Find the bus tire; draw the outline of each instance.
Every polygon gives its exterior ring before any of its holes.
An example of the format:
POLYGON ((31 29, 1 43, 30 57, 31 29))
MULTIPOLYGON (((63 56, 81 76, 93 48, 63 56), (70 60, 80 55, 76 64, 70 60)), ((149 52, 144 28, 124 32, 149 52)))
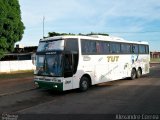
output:
POLYGON ((136 79, 137 73, 135 68, 133 68, 131 72, 131 80, 132 80, 136 79))
POLYGON ((83 76, 80 81, 80 85, 79 90, 82 92, 87 91, 89 87, 89 81, 88 77, 83 76))
POLYGON ((141 68, 138 68, 137 72, 137 76, 135 77, 140 78, 142 76, 142 72, 141 68))

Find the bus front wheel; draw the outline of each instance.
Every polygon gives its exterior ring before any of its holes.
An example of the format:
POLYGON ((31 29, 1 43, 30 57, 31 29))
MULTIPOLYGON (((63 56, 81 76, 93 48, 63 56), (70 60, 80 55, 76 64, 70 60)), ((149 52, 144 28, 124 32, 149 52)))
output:
POLYGON ((80 81, 80 88, 79 88, 81 92, 87 91, 89 87, 89 79, 87 77, 83 76, 80 81))
POLYGON ((136 78, 137 74, 136 69, 133 68, 131 72, 131 80, 134 80, 136 78))

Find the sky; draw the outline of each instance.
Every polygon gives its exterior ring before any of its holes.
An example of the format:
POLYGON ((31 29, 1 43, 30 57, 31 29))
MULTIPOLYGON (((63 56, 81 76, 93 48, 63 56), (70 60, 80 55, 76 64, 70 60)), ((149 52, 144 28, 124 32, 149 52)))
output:
POLYGON ((43 38, 43 17, 44 19, 44 36, 48 36, 48 32, 72 33, 76 34, 81 33, 87 33, 94 32, 103 33, 107 33, 111 36, 121 37, 124 39, 134 41, 145 41, 149 42, 150 47, 150 51, 160 51, 160 0, 19 0, 22 20, 25 26, 25 29, 23 37, 21 41, 15 44, 21 44, 25 46, 37 46, 40 39, 43 38))

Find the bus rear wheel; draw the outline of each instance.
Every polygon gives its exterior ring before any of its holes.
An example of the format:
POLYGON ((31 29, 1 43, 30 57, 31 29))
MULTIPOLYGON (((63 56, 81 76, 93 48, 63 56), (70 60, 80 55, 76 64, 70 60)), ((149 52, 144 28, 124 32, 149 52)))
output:
POLYGON ((131 72, 131 80, 137 79, 136 78, 137 74, 136 69, 133 68, 131 72))
POLYGON ((137 76, 135 77, 140 78, 142 76, 142 72, 141 68, 138 68, 137 72, 137 76))
POLYGON ((80 88, 79 88, 81 92, 87 91, 89 87, 89 79, 87 77, 83 76, 80 81, 80 88))

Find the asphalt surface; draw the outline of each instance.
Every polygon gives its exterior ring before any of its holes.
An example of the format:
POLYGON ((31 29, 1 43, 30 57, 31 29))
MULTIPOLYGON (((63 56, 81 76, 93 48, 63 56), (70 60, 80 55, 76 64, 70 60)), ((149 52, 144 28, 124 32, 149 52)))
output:
POLYGON ((32 90, 30 89, 35 89, 35 87, 33 81, 33 77, 26 77, 28 78, 20 79, 22 78, 14 79, 0 80, 0 97, 3 96, 11 94, 19 93, 23 91, 32 90))
POLYGON ((34 114, 38 115, 43 114, 60 114, 58 115, 64 114, 68 114, 72 115, 76 114, 104 114, 102 115, 109 114, 160 114, 160 65, 156 65, 151 68, 150 74, 144 76, 140 78, 135 80, 131 80, 127 79, 110 82, 108 82, 94 86, 93 86, 86 92, 81 93, 76 90, 72 90, 59 93, 52 91, 43 90, 34 88, 31 81, 25 83, 20 87, 26 86, 30 86, 25 90, 21 90, 18 92, 9 92, 4 95, 1 92, 0 101, 0 113, 29 114, 34 114))

